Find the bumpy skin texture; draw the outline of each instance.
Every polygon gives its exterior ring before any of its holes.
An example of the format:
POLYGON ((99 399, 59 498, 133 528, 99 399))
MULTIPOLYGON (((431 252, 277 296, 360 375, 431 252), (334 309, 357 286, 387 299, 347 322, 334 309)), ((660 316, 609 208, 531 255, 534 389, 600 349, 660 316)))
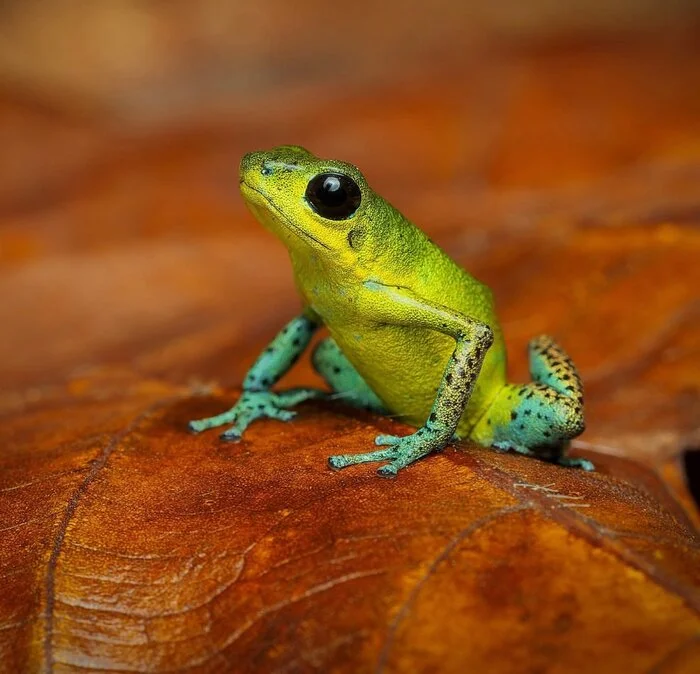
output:
POLYGON ((517 386, 506 382, 506 353, 490 290, 460 267, 369 186, 357 168, 341 161, 319 159, 301 147, 284 146, 243 156, 240 169, 240 190, 253 215, 279 238, 289 251, 296 283, 305 305, 305 313, 290 322, 256 361, 244 381, 243 395, 234 408, 218 416, 189 423, 193 432, 232 423, 222 438, 236 441, 253 420, 261 418, 291 419, 290 407, 324 393, 309 388, 276 393, 269 390, 294 363, 322 324, 331 335, 318 345, 312 357, 314 365, 338 397, 351 404, 392 415, 420 428, 407 437, 379 436, 375 442, 384 448, 368 453, 330 457, 329 464, 335 469, 369 461, 388 461, 377 472, 390 477, 414 461, 445 446, 455 435, 504 451, 510 449, 565 465, 593 469, 591 462, 566 456, 568 441, 584 431, 581 381, 568 355, 548 336, 537 337, 530 344, 530 367, 533 383, 517 386), (325 173, 343 177, 357 193, 348 214, 333 216, 307 196, 307 187, 325 173))

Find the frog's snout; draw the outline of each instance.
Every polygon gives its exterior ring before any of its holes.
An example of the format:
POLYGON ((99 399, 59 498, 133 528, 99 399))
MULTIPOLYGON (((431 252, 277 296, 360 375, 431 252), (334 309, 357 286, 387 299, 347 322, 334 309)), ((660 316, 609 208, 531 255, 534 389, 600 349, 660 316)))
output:
POLYGON ((254 184, 254 180, 257 179, 260 174, 265 175, 263 153, 259 152, 251 152, 244 155, 240 161, 239 174, 239 182, 241 183, 246 182, 254 184))

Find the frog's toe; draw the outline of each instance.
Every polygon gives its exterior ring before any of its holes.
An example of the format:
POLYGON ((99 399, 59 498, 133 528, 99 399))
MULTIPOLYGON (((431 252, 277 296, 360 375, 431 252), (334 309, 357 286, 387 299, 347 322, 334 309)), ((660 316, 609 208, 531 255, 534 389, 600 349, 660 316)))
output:
POLYGON ((203 423, 204 420, 192 420, 188 422, 188 430, 192 433, 196 434, 202 432, 206 427, 203 423))
POLYGON ((333 470, 340 470, 351 464, 346 461, 347 456, 342 455, 329 456, 327 461, 329 467, 333 470))
POLYGON ((394 478, 397 476, 399 469, 393 463, 389 463, 379 468, 376 472, 380 477, 389 478, 394 478))
POLYGON ((396 445, 400 443, 402 439, 400 436, 380 434, 375 439, 375 444, 378 446, 392 446, 396 445))
POLYGON ((235 422, 237 415, 235 408, 233 408, 223 413, 212 417, 189 421, 188 426, 189 431, 193 433, 197 433, 230 423, 235 422))
POLYGON ((535 454, 531 449, 522 445, 508 441, 503 442, 498 442, 493 444, 493 448, 497 450, 496 451, 504 453, 509 451, 513 451, 520 454, 527 456, 531 456, 535 454))
POLYGON ((397 452, 393 447, 387 449, 379 450, 372 452, 359 454, 337 455, 329 457, 328 461, 329 467, 335 470, 339 470, 348 466, 364 463, 392 459, 396 456, 397 452))
POLYGON ((297 416, 296 412, 288 410, 276 408, 277 409, 271 409, 266 411, 266 415, 270 418, 285 422, 289 421, 293 419, 297 416))
POLYGON ((328 394, 320 390, 309 388, 295 388, 280 392, 276 394, 276 399, 279 406, 284 407, 292 407, 309 400, 316 400, 328 397, 328 394))
POLYGON ((227 442, 238 442, 241 438, 241 432, 238 427, 233 427, 228 429, 219 436, 220 439, 227 442))
POLYGON ((511 444, 507 442, 495 442, 492 446, 497 452, 502 453, 507 453, 511 448, 511 444))
POLYGON ((562 466, 578 468, 589 472, 595 470, 595 465, 590 461, 584 458, 563 456, 558 458, 557 463, 562 466))

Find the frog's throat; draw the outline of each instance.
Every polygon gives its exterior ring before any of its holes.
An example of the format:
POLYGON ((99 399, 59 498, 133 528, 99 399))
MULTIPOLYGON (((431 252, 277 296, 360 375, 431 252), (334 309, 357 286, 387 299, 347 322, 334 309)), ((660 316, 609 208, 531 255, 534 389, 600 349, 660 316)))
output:
POLYGON ((252 186, 247 181, 241 181, 240 186, 253 191, 263 199, 268 207, 274 211, 279 217, 280 221, 291 231, 301 237, 305 238, 326 249, 331 251, 330 247, 303 229, 299 227, 289 220, 269 198, 259 190, 252 186))

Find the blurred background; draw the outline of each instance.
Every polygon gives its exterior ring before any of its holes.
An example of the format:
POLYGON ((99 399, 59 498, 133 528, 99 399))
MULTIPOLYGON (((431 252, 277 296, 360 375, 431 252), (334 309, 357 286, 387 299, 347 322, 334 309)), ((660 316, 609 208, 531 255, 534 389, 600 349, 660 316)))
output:
MULTIPOLYGON (((0 374, 4 411, 19 409, 90 373, 238 385, 258 349, 298 307, 284 250, 244 212, 236 187, 237 162, 243 152, 280 143, 304 144, 317 153, 358 163, 375 187, 495 290, 511 352, 514 376, 526 378, 525 343, 535 333, 554 331, 581 366, 591 394, 588 444, 608 453, 654 457, 698 444, 698 226, 700 218, 700 3, 695 0, 510 0, 489 3, 470 0, 321 2, 181 0, 6 0, 0 4, 0 374)), ((312 376, 302 367, 298 379, 312 376)))
POLYGON ((302 87, 345 84, 346 90, 389 82, 411 82, 417 69, 438 73, 451 64, 464 66, 462 60, 471 52, 474 59, 485 49, 515 49, 543 41, 609 40, 632 35, 654 39, 670 29, 683 28, 689 37, 694 34, 700 9, 696 0, 570 0, 565 4, 552 0, 504 0, 494 3, 448 0, 333 3, 309 0, 294 5, 278 0, 257 3, 209 0, 113 0, 98 3, 87 0, 4 0, 1 11, 0 65, 7 81, 70 108, 108 111, 134 121, 177 119, 213 105, 250 103, 258 96, 273 96, 302 87))

